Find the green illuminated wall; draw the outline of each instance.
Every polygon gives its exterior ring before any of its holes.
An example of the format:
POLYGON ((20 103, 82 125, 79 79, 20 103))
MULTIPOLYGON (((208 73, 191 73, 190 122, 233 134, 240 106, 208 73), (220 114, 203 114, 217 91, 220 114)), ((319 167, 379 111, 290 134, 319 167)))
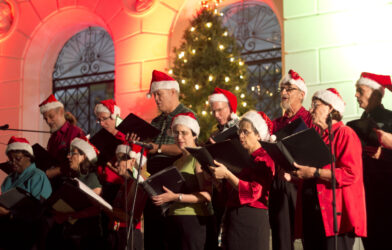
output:
MULTIPOLYGON (((308 85, 309 92, 304 105, 307 109, 310 105, 310 97, 316 90, 331 87, 335 87, 342 95, 347 104, 345 115, 345 121, 358 117, 364 111, 358 107, 355 97, 355 83, 362 71, 366 71, 381 74, 392 75, 392 1, 380 0, 283 0, 284 24, 284 58, 286 71, 291 68, 299 72, 308 85)), ((388 109, 392 109, 392 93, 387 90, 383 102, 388 109)))

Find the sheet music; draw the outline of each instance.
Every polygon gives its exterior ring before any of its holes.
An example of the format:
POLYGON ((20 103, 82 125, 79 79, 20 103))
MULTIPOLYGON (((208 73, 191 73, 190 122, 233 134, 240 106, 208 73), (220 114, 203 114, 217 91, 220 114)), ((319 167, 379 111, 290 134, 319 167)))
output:
POLYGON ((91 189, 77 178, 74 178, 78 183, 80 189, 100 203, 102 206, 111 211, 113 210, 112 206, 107 202, 100 196, 98 195, 91 189))

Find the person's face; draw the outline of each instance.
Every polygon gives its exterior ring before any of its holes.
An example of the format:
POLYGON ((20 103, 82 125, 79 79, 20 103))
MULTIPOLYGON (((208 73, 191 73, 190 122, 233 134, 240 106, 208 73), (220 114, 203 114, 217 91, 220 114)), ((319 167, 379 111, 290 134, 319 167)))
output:
POLYGON ((356 91, 355 96, 359 105, 362 109, 367 109, 369 105, 370 100, 374 90, 371 88, 365 85, 357 85, 356 87, 356 91))
POLYGON ((230 119, 231 111, 229 106, 227 102, 223 102, 217 101, 218 102, 213 102, 211 105, 212 113, 215 118, 220 125, 225 125, 230 119))
POLYGON ((281 103, 281 107, 285 110, 289 110, 292 106, 296 106, 301 105, 304 98, 304 92, 299 89, 296 85, 293 85, 288 83, 283 85, 280 89, 281 103))
POLYGON ((314 124, 318 126, 323 128, 325 126, 327 118, 330 112, 332 112, 332 107, 329 105, 324 104, 323 102, 317 99, 313 99, 310 110, 309 111, 312 117, 313 121, 314 124))
POLYGON ((71 150, 68 156, 70 167, 72 170, 77 171, 79 170, 79 166, 81 162, 83 162, 86 157, 84 154, 80 154, 78 150, 75 148, 71 148, 71 150))
POLYGON ((64 122, 64 110, 61 108, 55 108, 57 109, 53 109, 46 111, 47 112, 43 113, 43 117, 45 121, 48 125, 50 129, 50 132, 55 132, 61 128, 64 122))
POLYGON ((260 142, 259 144, 260 137, 258 134, 254 132, 253 128, 251 123, 247 121, 241 121, 239 125, 238 133, 241 145, 250 152, 256 151, 255 150, 260 147, 260 142))
POLYGON ((159 110, 164 113, 168 113, 172 111, 171 108, 172 110, 173 101, 175 97, 175 90, 173 89, 159 89, 153 93, 156 104, 159 110))
POLYGON ((116 120, 111 118, 111 115, 108 113, 104 112, 101 112, 97 113, 97 121, 105 130, 110 131, 111 131, 116 128, 116 120))
POLYGON ((194 147, 196 146, 195 142, 196 136, 193 136, 191 129, 188 127, 180 124, 176 124, 178 125, 175 125, 172 132, 173 132, 176 143, 181 149, 185 149, 185 147, 194 147))
POLYGON ((13 152, 11 151, 8 155, 9 160, 11 167, 12 165, 13 170, 19 174, 21 174, 27 167, 31 165, 31 163, 30 158, 26 156, 21 152, 13 152))

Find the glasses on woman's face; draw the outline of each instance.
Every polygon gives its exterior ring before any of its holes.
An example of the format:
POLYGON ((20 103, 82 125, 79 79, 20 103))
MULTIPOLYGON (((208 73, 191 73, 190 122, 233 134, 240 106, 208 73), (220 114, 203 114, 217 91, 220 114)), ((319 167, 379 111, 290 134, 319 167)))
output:
POLYGON ((180 135, 184 137, 185 136, 189 135, 191 133, 188 131, 173 131, 174 138, 175 137, 181 136, 180 135))
POLYGON ((313 101, 311 104, 311 109, 315 110, 315 109, 321 105, 323 104, 319 101, 313 101))
POLYGON ((241 135, 242 133, 246 136, 250 135, 253 131, 248 130, 244 129, 238 129, 237 132, 238 135, 241 135))
POLYGON ((110 120, 110 116, 107 117, 97 118, 96 122, 99 124, 100 124, 108 120, 109 118, 110 120))
POLYGON ((71 157, 75 156, 80 155, 80 153, 76 151, 71 151, 73 152, 69 152, 68 155, 71 157))

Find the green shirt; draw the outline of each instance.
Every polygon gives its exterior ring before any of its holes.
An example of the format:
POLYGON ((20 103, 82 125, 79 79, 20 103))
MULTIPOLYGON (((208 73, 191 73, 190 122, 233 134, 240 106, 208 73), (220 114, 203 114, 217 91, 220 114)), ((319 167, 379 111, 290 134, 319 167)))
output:
POLYGON ((174 111, 168 114, 162 113, 158 116, 152 120, 151 124, 157 128, 161 131, 159 135, 155 138, 154 143, 159 144, 173 144, 175 143, 175 139, 167 133, 168 129, 170 129, 173 117, 181 113, 191 112, 194 113, 192 110, 186 107, 182 104, 180 103, 174 111))
POLYGON ((81 175, 77 178, 91 189, 100 188, 102 187, 101 183, 99 181, 97 174, 94 172, 92 172, 85 175, 81 174, 79 174, 81 175))
MULTIPOLYGON (((185 158, 180 158, 172 164, 177 167, 185 180, 184 189, 184 193, 187 194, 198 192, 200 191, 200 188, 198 180, 196 176, 195 168, 196 166, 196 159, 190 155, 185 158)), ((213 214, 212 206, 210 202, 196 203, 184 203, 176 202, 171 205, 168 211, 168 215, 187 215, 208 216, 213 214)))

